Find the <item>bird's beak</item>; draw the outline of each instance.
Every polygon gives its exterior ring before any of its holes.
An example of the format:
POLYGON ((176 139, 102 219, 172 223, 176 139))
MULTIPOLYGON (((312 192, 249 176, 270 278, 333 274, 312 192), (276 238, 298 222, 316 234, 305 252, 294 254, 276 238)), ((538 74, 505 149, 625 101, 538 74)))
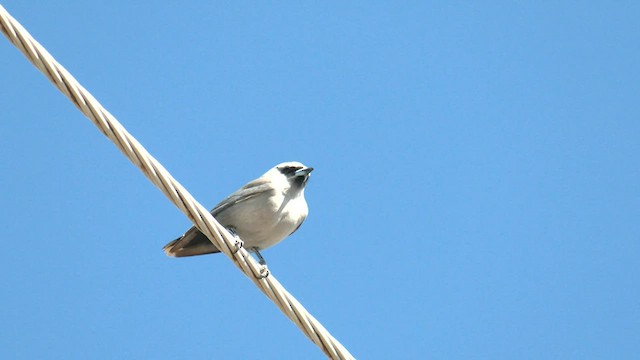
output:
POLYGON ((306 167, 301 169, 300 169, 295 172, 295 176, 308 176, 314 169, 311 167, 306 167))

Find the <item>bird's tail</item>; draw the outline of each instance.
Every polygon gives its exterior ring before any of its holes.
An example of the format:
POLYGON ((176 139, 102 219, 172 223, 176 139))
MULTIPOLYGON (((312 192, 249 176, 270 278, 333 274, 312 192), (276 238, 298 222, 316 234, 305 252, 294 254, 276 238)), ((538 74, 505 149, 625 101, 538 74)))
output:
POLYGON ((183 257, 207 254, 220 252, 210 241, 207 237, 194 227, 193 227, 182 236, 170 242, 163 247, 163 249, 166 255, 174 257, 183 257))

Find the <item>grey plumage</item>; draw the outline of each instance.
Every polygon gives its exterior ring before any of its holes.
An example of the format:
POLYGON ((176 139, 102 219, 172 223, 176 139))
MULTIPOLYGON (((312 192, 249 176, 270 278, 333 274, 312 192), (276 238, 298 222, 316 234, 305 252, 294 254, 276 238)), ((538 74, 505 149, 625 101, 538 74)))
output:
MULTIPOLYGON (((211 213, 221 225, 232 229, 244 242, 244 247, 257 252, 276 244, 297 230, 308 215, 308 209, 304 195, 304 189, 313 168, 308 167, 298 162, 286 162, 277 165, 258 178, 250 182, 233 193, 213 208, 211 213)), ((192 227, 185 234, 165 245, 163 249, 168 256, 181 257, 220 252, 197 228, 192 227)))

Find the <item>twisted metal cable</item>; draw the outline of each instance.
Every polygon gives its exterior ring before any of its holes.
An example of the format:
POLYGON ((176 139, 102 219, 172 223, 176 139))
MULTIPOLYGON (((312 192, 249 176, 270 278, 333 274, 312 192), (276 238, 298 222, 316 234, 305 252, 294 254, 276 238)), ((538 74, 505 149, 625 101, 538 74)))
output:
POLYGON ((243 248, 237 249, 232 235, 170 175, 166 169, 146 151, 144 147, 85 89, 76 80, 67 70, 62 67, 0 4, 0 29, 10 42, 15 46, 87 117, 97 126, 99 130, 113 142, 123 154, 139 168, 151 182, 159 188, 171 202, 181 210, 209 240, 235 264, 295 325, 331 359, 354 359, 347 349, 326 330, 278 281, 243 248))

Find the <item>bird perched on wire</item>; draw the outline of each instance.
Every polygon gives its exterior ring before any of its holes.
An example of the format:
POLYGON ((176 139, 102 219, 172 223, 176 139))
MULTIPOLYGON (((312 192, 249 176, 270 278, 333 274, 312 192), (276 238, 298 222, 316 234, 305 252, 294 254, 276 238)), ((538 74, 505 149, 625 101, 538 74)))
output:
MULTIPOLYGON (((266 263, 259 251, 275 245, 296 231, 308 215, 308 208, 304 195, 304 190, 313 168, 306 166, 299 162, 285 162, 275 166, 260 177, 248 183, 230 195, 211 210, 211 213, 218 222, 243 241, 246 249, 255 253, 262 264, 266 263)), ((206 237, 203 233, 193 226, 185 234, 164 246, 163 250, 168 256, 182 257, 221 252, 206 237)))

